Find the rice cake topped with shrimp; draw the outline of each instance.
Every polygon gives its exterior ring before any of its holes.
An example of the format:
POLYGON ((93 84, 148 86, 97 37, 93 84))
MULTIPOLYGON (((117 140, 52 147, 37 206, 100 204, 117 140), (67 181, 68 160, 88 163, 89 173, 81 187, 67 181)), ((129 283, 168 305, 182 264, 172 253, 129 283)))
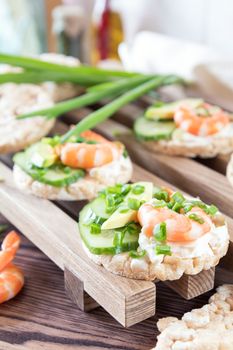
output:
POLYGON ((84 207, 79 216, 79 227, 84 249, 89 257, 95 262, 113 273, 130 278, 148 280, 177 280, 184 274, 196 275, 203 270, 207 270, 218 264, 220 258, 226 254, 229 243, 229 238, 227 226, 224 217, 214 205, 208 205, 197 198, 189 198, 184 196, 179 192, 175 192, 169 189, 156 187, 150 182, 140 182, 135 184, 119 185, 106 188, 95 200, 84 207))
POLYGON ((147 109, 144 116, 136 120, 134 127, 135 134, 139 141, 143 143, 148 149, 170 155, 193 157, 211 158, 219 154, 227 154, 233 152, 233 123, 231 120, 232 116, 217 106, 211 105, 200 99, 186 99, 170 103, 159 103, 152 106, 147 109))
MULTIPOLYGON (((44 136, 48 134, 54 125, 55 121, 41 116, 36 117, 31 119, 17 120, 18 115, 50 107, 56 102, 76 96, 80 91, 80 87, 76 85, 68 83, 57 84, 53 82, 46 82, 39 85, 33 84, 24 84, 6 83, 0 85, 0 153, 12 153, 20 150, 39 140, 44 136)), ((78 66, 80 63, 78 59, 71 57, 58 54, 43 54, 39 57, 45 61, 52 62, 69 66, 78 66)), ((3 64, 4 65, 0 65, 0 73, 17 73, 22 71, 21 68, 3 64)))
POLYGON ((13 159, 15 164, 13 169, 14 179, 18 188, 24 191, 46 199, 57 200, 89 200, 95 198, 100 190, 108 186, 112 186, 118 183, 126 183, 131 179, 132 173, 132 164, 123 144, 109 141, 96 133, 91 131, 85 131, 78 137, 73 137, 62 145, 59 135, 52 138, 45 138, 30 147, 23 152, 16 154, 13 159))

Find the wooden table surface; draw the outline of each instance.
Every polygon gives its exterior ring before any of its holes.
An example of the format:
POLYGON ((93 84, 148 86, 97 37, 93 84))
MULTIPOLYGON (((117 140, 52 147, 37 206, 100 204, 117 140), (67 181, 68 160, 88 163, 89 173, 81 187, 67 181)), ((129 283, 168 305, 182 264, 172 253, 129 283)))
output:
MULTIPOLYGON (((63 272, 26 238, 22 236, 22 243, 15 262, 24 270, 26 278, 25 287, 18 296, 0 307, 0 350, 38 350, 43 349, 50 350, 89 349, 148 350, 155 346, 157 333, 156 324, 157 319, 168 315, 168 304, 169 306, 169 315, 181 317, 183 313, 195 307, 200 307, 207 302, 213 291, 187 302, 163 284, 157 284, 157 312, 156 316, 127 329, 123 327, 101 308, 96 309, 90 313, 85 313, 79 310, 67 297, 64 290, 63 272)), ((217 268, 216 284, 233 283, 233 274, 217 268)), ((1 223, 5 220, 1 218, 1 223)))

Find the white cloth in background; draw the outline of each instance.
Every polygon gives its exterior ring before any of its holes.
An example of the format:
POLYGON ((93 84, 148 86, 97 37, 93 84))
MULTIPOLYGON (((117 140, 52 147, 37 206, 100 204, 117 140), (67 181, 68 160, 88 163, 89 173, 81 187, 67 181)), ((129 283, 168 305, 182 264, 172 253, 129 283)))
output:
POLYGON ((194 67, 201 63, 219 60, 223 56, 205 46, 187 41, 173 38, 160 34, 149 32, 142 32, 137 34, 131 46, 123 43, 119 49, 120 55, 124 66, 126 70, 137 71, 147 73, 160 73, 164 74, 171 73, 177 74, 189 79, 193 79, 192 72, 194 67))

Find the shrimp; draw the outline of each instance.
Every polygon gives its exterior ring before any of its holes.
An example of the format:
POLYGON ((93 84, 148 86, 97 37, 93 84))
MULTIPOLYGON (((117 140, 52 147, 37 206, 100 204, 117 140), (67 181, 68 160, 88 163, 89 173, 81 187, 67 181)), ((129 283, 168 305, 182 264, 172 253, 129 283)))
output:
POLYGON ((224 111, 219 108, 215 108, 215 107, 208 104, 203 104, 203 109, 198 108, 202 113, 202 115, 198 114, 198 109, 192 110, 186 107, 182 106, 177 109, 174 115, 174 119, 176 126, 194 135, 201 136, 205 136, 212 135, 218 132, 230 122, 229 116, 224 111), (203 114, 204 110, 207 114, 203 114))
POLYGON ((12 298, 17 295, 22 288, 24 284, 24 276, 21 270, 12 263, 12 259, 13 260, 18 249, 20 244, 20 239, 18 235, 15 231, 11 231, 4 239, 1 247, 2 249, 0 252, 0 304, 12 298))
POLYGON ((69 142, 64 145, 60 145, 56 150, 63 164, 75 168, 81 168, 85 169, 102 166, 103 165, 111 162, 118 159, 122 155, 124 148, 122 144, 118 142, 111 142, 99 135, 91 131, 87 131, 79 135, 89 141, 94 141, 98 142, 93 144, 83 143, 69 143, 69 142))
POLYGON ((212 222, 206 213, 201 209, 197 207, 193 207, 189 213, 185 214, 180 214, 166 207, 156 208, 150 203, 144 203, 140 208, 138 212, 138 220, 140 224, 143 228, 144 233, 150 238, 153 234, 154 227, 158 224, 164 222, 166 223, 166 233, 168 242, 188 242, 193 241, 201 237, 206 233, 210 231, 212 222), (196 214, 204 220, 204 223, 200 224, 199 222, 193 220, 188 217, 191 213, 196 214))

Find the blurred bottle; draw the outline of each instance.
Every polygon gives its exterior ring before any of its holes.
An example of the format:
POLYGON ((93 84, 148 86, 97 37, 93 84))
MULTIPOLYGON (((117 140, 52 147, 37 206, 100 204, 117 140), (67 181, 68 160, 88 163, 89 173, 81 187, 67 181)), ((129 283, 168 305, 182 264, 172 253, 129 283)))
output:
POLYGON ((82 62, 85 61, 85 42, 84 38, 85 24, 85 15, 83 10, 81 6, 75 5, 71 5, 67 6, 65 5, 61 5, 54 8, 52 13, 53 19, 53 31, 56 36, 57 51, 64 54, 73 56, 79 58, 82 62))
POLYGON ((115 61, 119 61, 118 48, 119 44, 124 40, 124 36, 122 20, 119 7, 119 0, 96 0, 92 20, 92 31, 91 60, 92 64, 96 65, 103 61, 107 61, 110 60, 115 61))

